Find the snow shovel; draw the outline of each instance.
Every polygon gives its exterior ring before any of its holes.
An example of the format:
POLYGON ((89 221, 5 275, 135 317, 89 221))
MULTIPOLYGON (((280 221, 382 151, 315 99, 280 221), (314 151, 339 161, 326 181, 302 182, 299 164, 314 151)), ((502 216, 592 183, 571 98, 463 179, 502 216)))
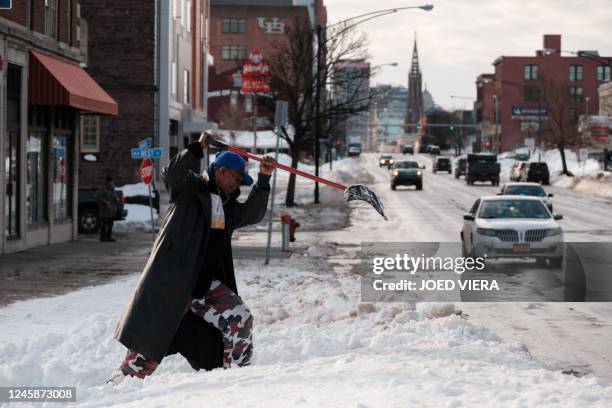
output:
MULTIPOLYGON (((366 186, 361 184, 356 184, 348 186, 343 185, 311 174, 276 162, 272 164, 275 167, 300 176, 322 183, 340 190, 344 191, 344 198, 346 202, 357 200, 364 201, 372 205, 377 212, 382 215, 385 220, 388 220, 384 213, 383 205, 374 192, 366 186)), ((262 158, 226 144, 210 137, 206 137, 205 141, 207 145, 214 147, 220 150, 226 150, 247 158, 262 162, 262 158)))

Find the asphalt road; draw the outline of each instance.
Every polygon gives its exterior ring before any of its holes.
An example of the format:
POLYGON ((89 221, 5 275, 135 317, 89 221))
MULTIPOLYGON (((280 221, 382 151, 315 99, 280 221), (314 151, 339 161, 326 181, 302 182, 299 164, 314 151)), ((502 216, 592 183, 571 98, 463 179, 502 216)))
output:
MULTIPOLYGON (((525 303, 512 302, 478 303, 473 302, 459 304, 471 320, 485 324, 507 341, 517 341, 525 345, 535 357, 551 368, 578 375, 585 375, 593 372, 612 381, 612 350, 609 346, 612 342, 612 303, 529 302, 525 303)), ((389 221, 385 222, 370 208, 361 204, 353 213, 351 226, 346 230, 326 233, 326 239, 347 244, 357 244, 364 241, 377 242, 459 242, 463 220, 462 216, 480 196, 496 194, 501 187, 493 187, 489 183, 467 186, 463 178, 457 179, 447 173, 432 174, 429 155, 393 155, 397 159, 416 160, 425 166, 423 191, 418 191, 413 187, 400 187, 395 191, 391 191, 389 184, 390 171, 378 166, 378 154, 364 154, 358 159, 377 180, 372 186, 382 199, 389 221)), ((566 189, 546 186, 546 191, 554 194, 555 213, 564 215, 561 225, 565 232, 565 240, 569 242, 612 242, 612 202, 592 196, 575 193, 566 189)), ((604 273, 612 275, 612 264, 599 261, 604 273)), ((538 270, 532 265, 531 272, 537 274, 538 270)))

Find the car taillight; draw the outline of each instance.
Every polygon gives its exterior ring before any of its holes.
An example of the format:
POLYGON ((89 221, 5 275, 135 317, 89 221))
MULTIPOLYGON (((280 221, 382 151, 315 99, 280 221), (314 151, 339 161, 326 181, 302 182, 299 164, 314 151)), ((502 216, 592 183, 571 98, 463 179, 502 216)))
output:
POLYGON ((120 200, 121 204, 124 205, 125 205, 126 199, 124 195, 121 195, 120 200))

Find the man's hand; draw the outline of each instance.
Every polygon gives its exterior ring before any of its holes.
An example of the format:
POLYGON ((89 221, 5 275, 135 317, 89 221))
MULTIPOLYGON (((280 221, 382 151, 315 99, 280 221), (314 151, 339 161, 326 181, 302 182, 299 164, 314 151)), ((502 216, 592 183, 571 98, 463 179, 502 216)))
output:
POLYGON ((272 174, 274 170, 273 163, 275 163, 274 159, 270 157, 264 157, 263 159, 264 161, 260 163, 259 173, 263 174, 264 175, 272 175, 272 174))

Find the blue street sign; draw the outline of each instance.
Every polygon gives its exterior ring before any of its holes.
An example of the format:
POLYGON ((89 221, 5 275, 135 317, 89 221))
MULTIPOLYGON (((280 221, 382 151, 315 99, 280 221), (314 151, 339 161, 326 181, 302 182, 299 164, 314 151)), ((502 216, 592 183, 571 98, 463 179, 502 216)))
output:
POLYGON ((131 149, 131 157, 135 159, 152 158, 161 158, 163 150, 162 148, 152 148, 148 149, 131 149))
POLYGON ((152 137, 148 137, 139 141, 139 148, 142 149, 147 149, 152 147, 153 145, 153 139, 152 137))
POLYGON ((11 9, 12 7, 12 1, 10 0, 0 0, 0 9, 11 9))

